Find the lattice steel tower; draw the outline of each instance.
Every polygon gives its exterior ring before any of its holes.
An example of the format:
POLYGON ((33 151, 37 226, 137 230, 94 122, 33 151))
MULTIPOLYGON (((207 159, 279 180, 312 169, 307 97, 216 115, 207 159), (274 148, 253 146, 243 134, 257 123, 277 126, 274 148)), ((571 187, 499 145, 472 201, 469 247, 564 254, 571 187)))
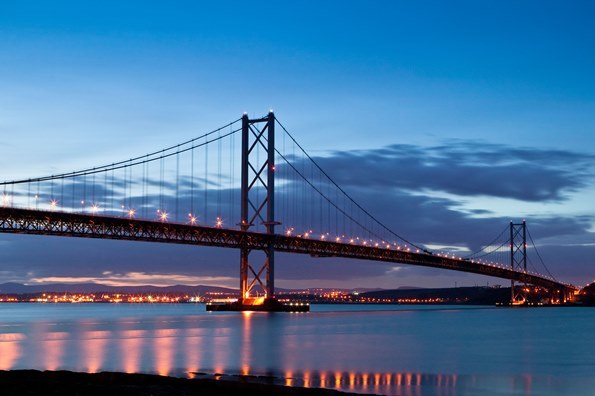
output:
POLYGON ((260 286, 264 290, 266 299, 274 299, 274 247, 273 242, 275 225, 280 224, 274 220, 275 125, 275 116, 271 110, 266 117, 250 120, 246 114, 242 117, 242 147, 241 182, 241 216, 240 227, 242 231, 247 231, 259 224, 263 224, 266 228, 266 233, 270 235, 271 241, 265 250, 265 261, 258 267, 249 261, 251 249, 243 246, 240 250, 240 303, 251 296, 250 293, 255 286, 260 286), (259 197, 258 189, 265 189, 264 197, 259 197), (266 279, 262 281, 262 276, 265 271, 266 279))
MULTIPOLYGON (((510 223, 510 255, 511 269, 514 271, 527 273, 527 254, 526 231, 526 222, 524 221, 521 223, 510 223)), ((524 290, 527 286, 526 282, 522 285, 524 286, 515 291, 515 280, 511 278, 511 304, 517 301, 524 301, 526 296, 524 290)))

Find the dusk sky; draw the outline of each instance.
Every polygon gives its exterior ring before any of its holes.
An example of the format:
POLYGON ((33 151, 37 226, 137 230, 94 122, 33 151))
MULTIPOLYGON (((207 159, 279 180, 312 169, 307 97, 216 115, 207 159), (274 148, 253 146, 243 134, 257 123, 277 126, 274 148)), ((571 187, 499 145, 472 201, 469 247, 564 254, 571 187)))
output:
MULTIPOLYGON (((544 261, 556 279, 581 286, 595 280, 595 166, 595 3, 588 1, 385 1, 265 2, 103 1, 90 4, 73 1, 20 1, 1 4, 0 16, 0 180, 11 180, 66 172, 127 159, 192 139, 240 117, 245 112, 254 117, 265 115, 270 108, 299 142, 344 189, 400 235, 425 246, 448 246, 468 252, 491 240, 511 221, 526 219, 544 261)), ((0 234, 0 282, 99 282, 109 284, 204 284, 239 287, 239 252, 235 250, 157 244, 0 234)), ((277 287, 439 287, 505 284, 509 281, 455 272, 371 262, 279 255, 277 261, 277 287)))

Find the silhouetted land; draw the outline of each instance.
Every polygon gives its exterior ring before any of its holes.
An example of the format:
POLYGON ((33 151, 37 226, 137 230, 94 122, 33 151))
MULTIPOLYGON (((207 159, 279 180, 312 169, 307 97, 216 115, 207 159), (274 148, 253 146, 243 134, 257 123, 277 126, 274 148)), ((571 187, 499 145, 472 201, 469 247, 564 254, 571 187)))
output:
POLYGON ((591 306, 595 306, 595 282, 594 282, 582 289, 579 296, 580 300, 584 305, 591 306))
POLYGON ((0 394, 4 396, 29 395, 85 395, 92 396, 117 395, 124 394, 128 396, 159 396, 182 395, 221 396, 246 394, 263 396, 274 395, 309 396, 315 395, 330 396, 345 396, 354 394, 327 389, 291 387, 259 382, 254 379, 249 380, 242 377, 232 380, 200 379, 187 379, 144 374, 129 374, 113 372, 105 372, 92 374, 62 371, 13 370, 15 371, 0 371, 0 394))
POLYGON ((460 287, 456 288, 420 289, 408 289, 386 290, 369 292, 360 294, 361 297, 378 299, 399 300, 419 300, 440 299, 443 303, 452 304, 464 304, 493 305, 500 302, 509 302, 511 293, 510 288, 480 287, 460 287))
MULTIPOLYGON (((238 297, 238 290, 201 285, 197 286, 180 285, 164 287, 149 286, 115 287, 96 284, 77 284, 25 285, 14 283, 0 284, 0 302, 85 302, 108 303, 112 302, 147 303, 186 303, 207 302, 238 297)), ((458 304, 481 305, 507 304, 510 300, 510 287, 475 286, 475 287, 437 288, 403 288, 391 290, 378 289, 374 290, 350 289, 308 289, 298 290, 278 289, 275 296, 281 301, 288 301, 314 303, 374 303, 397 304, 458 304)), ((595 283, 582 289, 575 304, 595 306, 595 283)), ((547 303, 549 295, 547 290, 535 287, 529 287, 528 300, 537 303, 542 302, 547 303)))

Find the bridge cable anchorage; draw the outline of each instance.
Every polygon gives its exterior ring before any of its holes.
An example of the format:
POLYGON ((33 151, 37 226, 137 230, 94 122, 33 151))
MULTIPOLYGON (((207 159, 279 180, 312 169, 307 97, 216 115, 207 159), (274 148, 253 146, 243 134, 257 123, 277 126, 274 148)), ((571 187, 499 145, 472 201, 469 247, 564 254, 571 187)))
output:
POLYGON ((327 174, 319 165, 305 150, 296 140, 291 134, 283 125, 277 118, 276 123, 281 127, 294 143, 302 152, 316 167, 319 171, 323 173, 326 177, 333 185, 359 209, 364 213, 377 224, 382 228, 388 232, 395 237, 408 244, 420 250, 424 251, 428 251, 428 250, 409 241, 395 232, 383 223, 370 213, 364 208, 356 201, 327 174))

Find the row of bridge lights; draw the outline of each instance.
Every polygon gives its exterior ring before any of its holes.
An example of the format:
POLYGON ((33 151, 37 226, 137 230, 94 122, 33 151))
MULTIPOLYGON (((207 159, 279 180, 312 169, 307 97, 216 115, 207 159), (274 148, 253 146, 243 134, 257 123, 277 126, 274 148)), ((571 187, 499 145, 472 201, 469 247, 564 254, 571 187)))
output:
MULTIPOLYGON (((361 240, 361 245, 365 246, 383 248, 390 249, 393 245, 397 250, 401 250, 411 252, 411 248, 406 245, 402 247, 396 243, 391 244, 385 241, 379 242, 372 239, 367 239, 356 237, 349 238, 344 235, 333 238, 335 243, 347 243, 343 241, 348 241, 348 244, 359 244, 361 240)), ((308 230, 300 234, 295 235, 299 238, 309 239, 317 235, 313 230, 308 230)), ((329 232, 318 234, 321 241, 333 241, 331 235, 329 232)), ((294 236, 295 229, 294 227, 285 229, 285 236, 294 236)), ((420 249, 416 249, 415 252, 420 253, 420 249)))
MULTIPOLYGON (((381 243, 373 240, 356 237, 357 238, 349 238, 349 244, 353 245, 361 241, 361 245, 364 246, 389 249, 393 246, 400 251, 411 252, 411 248, 407 246, 402 247, 396 243, 392 245, 384 241, 381 243)), ((473 264, 479 264, 506 269, 508 266, 493 262, 480 260, 469 260, 473 264)), ((170 215, 166 210, 157 209, 157 216, 160 221, 165 222, 169 220, 170 215)), ((450 259, 462 261, 466 259, 447 253, 437 253, 436 256, 450 259)), ((194 225, 198 225, 198 217, 189 212, 188 217, 188 224, 194 225)), ((312 237, 314 234, 313 230, 309 230, 296 236, 306 239, 312 237)), ((2 196, 2 202, 3 206, 8 206, 11 200, 10 195, 4 193, 2 196)), ((126 211, 128 218, 133 219, 136 214, 136 210, 129 207, 126 211)), ((320 241, 331 241, 330 233, 320 233, 320 241)), ((58 207, 58 200, 52 198, 49 204, 52 211, 58 207)), ((218 216, 215 222, 215 227, 222 228, 224 223, 222 218, 218 216)), ((285 236, 293 236, 296 229, 292 227, 285 230, 285 236)), ((96 214, 100 209, 98 205, 93 203, 90 208, 92 214, 96 214)), ((344 243, 343 240, 347 238, 343 235, 334 237, 334 242, 339 243, 344 243)), ((528 271, 528 273, 544 277, 545 275, 534 272, 528 271)), ((81 204, 84 208, 85 201, 81 199, 81 204)), ((416 249, 414 253, 421 253, 420 249, 416 249)), ((36 195, 34 197, 37 201, 40 197, 36 195)), ((126 206, 122 206, 123 211, 126 206)))
MULTIPOLYGON (((169 221, 170 215, 166 210, 157 209, 157 216, 160 221, 165 222, 169 221)), ((126 212, 128 218, 132 219, 135 218, 137 211, 132 208, 125 209, 125 205, 121 205, 122 210, 126 212)), ((188 224, 194 225, 198 225, 198 217, 190 212, 188 215, 188 224)), ((11 196, 5 193, 2 196, 2 206, 9 206, 11 202, 11 196)), ((94 215, 102 209, 98 204, 92 203, 90 207, 90 212, 94 215)), ((59 206, 59 201, 53 198, 49 201, 49 205, 52 210, 56 210, 59 206)), ((222 228, 224 224, 223 220, 219 215, 214 223, 217 228, 222 228)), ((84 208, 86 201, 81 199, 80 204, 84 208)), ((33 198, 37 201, 40 197, 36 194, 33 198)))
MULTIPOLYGON (((498 263, 484 261, 480 259, 476 263, 501 268, 507 268, 509 267, 498 263)), ((157 209, 158 218, 163 222, 169 221, 169 214, 165 211, 157 209)), ((381 247, 381 244, 370 239, 368 240, 362 239, 362 246, 368 246, 381 247)), ((5 192, 2 196, 2 202, 3 206, 9 206, 11 201, 10 195, 5 192)), ((444 253, 437 253, 437 256, 457 260, 465 260, 461 257, 458 257, 444 253)), ((188 215, 189 218, 188 223, 192 225, 198 224, 198 218, 190 212, 188 215)), ((101 208, 94 202, 91 206, 91 213, 95 215, 101 208)), ((135 217, 136 209, 129 208, 126 215, 131 219, 135 217)), ((58 200, 52 198, 49 204, 53 211, 58 206, 58 200)), ((215 226, 220 229, 223 225, 223 220, 219 215, 216 219, 215 226)), ((297 236, 299 237, 308 238, 313 234, 312 229, 297 236)), ((323 233, 319 236, 322 241, 329 239, 329 233, 323 233)), ((295 230, 294 228, 289 228, 285 230, 287 236, 291 236, 295 230)), ((349 244, 354 244, 361 239, 358 237, 349 239, 349 244)), ((342 243, 342 240, 345 236, 340 237, 338 236, 334 238, 336 243, 342 243)), ((391 245, 383 241, 382 244, 386 249, 390 249, 391 245)), ((406 245, 404 251, 410 252, 412 250, 406 245)), ((528 272, 530 273, 544 277, 546 276, 535 272, 528 272)), ((402 248, 396 243, 394 245, 399 251, 402 248)), ((81 204, 84 208, 85 201, 81 199, 81 204)), ((34 197, 36 201, 40 198, 37 194, 34 197)), ((416 249, 415 253, 420 253, 420 249, 416 249)), ((471 263, 475 263, 475 260, 471 260, 471 263)), ((121 207, 124 211, 125 206, 121 207)))
MULTIPOLYGON (((384 241, 380 243, 373 240, 356 237, 357 238, 349 238, 348 243, 352 245, 361 243, 362 246, 390 249, 394 247, 399 251, 411 252, 413 250, 406 245, 402 247, 396 243, 391 244, 384 241)), ((463 261, 468 261, 474 264, 478 264, 505 269, 509 269, 509 266, 491 261, 486 261, 481 259, 475 260, 471 260, 448 253, 441 252, 434 254, 438 257, 454 260, 463 261)), ((315 234, 312 229, 300 234, 295 235, 301 238, 312 238, 315 234)), ((329 238, 330 233, 320 233, 319 237, 321 241, 332 241, 332 238, 329 238)), ((285 230, 285 236, 294 236, 295 228, 292 227, 285 230)), ((333 242, 340 243, 348 239, 344 236, 336 236, 333 242)), ((527 273, 544 277, 546 276, 537 272, 527 271, 527 273)), ((421 253, 421 249, 415 249, 414 253, 421 253)), ((424 251, 427 255, 432 253, 424 251)))

